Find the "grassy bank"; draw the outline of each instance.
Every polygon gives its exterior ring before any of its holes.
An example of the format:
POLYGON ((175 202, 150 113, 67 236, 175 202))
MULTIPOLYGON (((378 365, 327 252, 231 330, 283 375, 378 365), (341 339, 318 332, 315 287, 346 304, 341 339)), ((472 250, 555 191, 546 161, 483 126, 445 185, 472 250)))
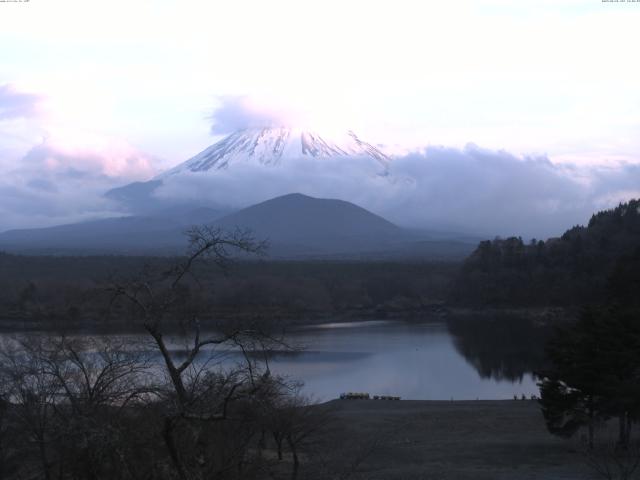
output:
POLYGON ((546 431, 537 401, 407 401, 337 400, 328 403, 335 411, 334 420, 324 432, 321 441, 329 451, 333 450, 336 458, 341 454, 362 458, 354 474, 355 478, 382 479, 583 479, 592 476, 576 443, 562 440, 552 436, 546 431))

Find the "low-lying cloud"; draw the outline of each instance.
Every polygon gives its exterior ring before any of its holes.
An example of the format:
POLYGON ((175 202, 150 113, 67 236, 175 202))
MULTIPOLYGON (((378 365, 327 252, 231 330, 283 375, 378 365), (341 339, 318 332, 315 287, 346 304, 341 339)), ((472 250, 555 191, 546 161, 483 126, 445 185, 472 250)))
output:
MULTIPOLYGON (((59 177, 69 176, 75 178, 114 178, 135 180, 147 178, 155 173, 151 157, 142 153, 125 142, 104 137, 90 136, 81 141, 59 141, 54 138, 50 138, 31 148, 21 160, 17 170, 26 173, 36 176, 51 175, 59 177)), ((82 133, 78 132, 79 137, 82 133)))
POLYGON ((389 177, 379 176, 374 162, 364 159, 287 159, 278 168, 249 164, 236 164, 225 170, 203 173, 191 173, 167 178, 156 194, 164 198, 190 199, 196 202, 205 201, 235 207, 243 207, 283 194, 298 192, 318 197, 337 198, 351 201, 402 225, 427 229, 459 231, 486 235, 518 235, 541 238, 558 235, 571 226, 585 223, 594 211, 611 206, 640 194, 640 166, 635 164, 621 165, 617 167, 580 167, 554 164, 544 156, 522 158, 503 151, 492 151, 469 145, 463 149, 433 147, 395 159, 392 163, 389 177))
POLYGON ((145 180, 157 173, 155 168, 156 160, 123 140, 91 131, 91 125, 70 125, 57 121, 46 108, 48 97, 34 93, 26 93, 12 84, 0 85, 0 231, 15 228, 46 226, 117 214, 118 206, 105 200, 103 195, 106 190, 130 181, 145 180))
POLYGON ((118 214, 117 207, 103 198, 104 192, 127 181, 146 179, 156 172, 152 167, 152 159, 122 142, 109 142, 103 139, 98 145, 68 146, 58 145, 54 140, 46 140, 30 149, 22 158, 14 162, 14 167, 0 178, 0 231, 16 228, 53 225, 118 214))
MULTIPOLYGON (((558 235, 571 226, 586 223, 592 213, 640 195, 640 164, 618 164, 614 166, 579 166, 554 163, 544 156, 520 157, 504 151, 495 151, 469 145, 464 148, 433 147, 396 158, 391 163, 388 176, 381 176, 378 162, 368 158, 286 158, 276 167, 244 162, 234 163, 226 170, 168 176, 155 194, 165 200, 191 201, 195 204, 214 204, 240 208, 281 195, 297 192, 317 197, 344 199, 353 202, 404 226, 480 234, 484 236, 507 235, 542 238, 558 235)), ((134 181, 146 181, 155 174, 154 159, 125 143, 102 137, 87 137, 82 141, 79 135, 73 135, 74 141, 57 140, 51 137, 32 147, 16 161, 4 161, 12 167, 0 177, 0 231, 12 228, 44 226, 125 213, 121 206, 102 197, 108 189, 134 181)), ((230 101, 218 118, 220 131, 253 125, 261 118, 266 122, 276 118, 256 116, 239 107, 236 99, 230 101)))
POLYGON ((503 235, 546 236, 557 234, 576 223, 583 223, 593 209, 591 187, 585 186, 571 170, 552 163, 546 156, 520 158, 503 151, 491 151, 470 145, 463 149, 432 147, 421 153, 411 154, 400 159, 395 165, 396 173, 415 179, 412 189, 392 209, 392 214, 406 223, 424 225, 435 224, 487 234, 503 235))
POLYGON ((40 101, 40 96, 33 94, 20 92, 9 84, 0 85, 0 120, 31 117, 37 113, 37 108, 40 101))

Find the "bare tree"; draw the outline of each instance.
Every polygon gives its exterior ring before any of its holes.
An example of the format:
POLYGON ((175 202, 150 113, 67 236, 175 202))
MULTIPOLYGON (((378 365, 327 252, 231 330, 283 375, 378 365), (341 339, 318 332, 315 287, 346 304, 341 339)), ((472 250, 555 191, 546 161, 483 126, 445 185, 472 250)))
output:
POLYGON ((640 444, 636 441, 632 441, 623 449, 618 442, 610 439, 597 442, 593 445, 589 447, 582 445, 580 449, 586 463, 599 477, 608 480, 628 480, 636 477, 636 473, 640 464, 640 444))
POLYGON ((125 409, 145 394, 147 363, 142 353, 125 349, 124 342, 109 338, 69 338, 63 335, 42 334, 16 337, 2 345, 0 359, 3 384, 7 392, 7 421, 13 429, 13 442, 22 454, 23 472, 32 464, 28 459, 32 453, 37 457, 42 478, 112 478, 125 467, 123 449, 129 444, 122 441, 121 422, 125 409))
POLYGON ((185 257, 169 267, 165 259, 129 278, 112 280, 109 285, 110 310, 142 328, 146 340, 95 336, 91 337, 45 334, 24 335, 0 344, 0 449, 1 473, 5 476, 15 466, 12 478, 77 479, 231 479, 264 477, 265 472, 261 441, 267 428, 277 433, 290 452, 293 465, 292 477, 296 479, 308 438, 321 424, 314 409, 305 410, 306 401, 287 380, 271 374, 268 353, 289 346, 258 321, 242 322, 236 319, 212 323, 202 281, 210 267, 227 269, 234 255, 260 254, 265 246, 242 230, 228 234, 215 228, 199 227, 189 231, 190 249, 185 257), (5 464, 4 431, 11 437, 11 451, 21 454, 21 463, 5 464))
POLYGON ((190 400, 188 390, 185 384, 185 373, 192 365, 203 349, 208 346, 240 342, 242 336, 250 336, 256 332, 237 330, 218 332, 202 338, 200 322, 197 311, 192 305, 185 305, 185 297, 189 295, 185 285, 189 279, 198 281, 194 271, 197 260, 209 260, 221 268, 226 268, 230 260, 231 252, 262 253, 264 244, 255 241, 247 231, 237 231, 230 235, 221 230, 208 227, 195 227, 188 231, 190 246, 188 255, 183 261, 154 277, 150 272, 145 272, 138 278, 128 282, 117 282, 112 284, 113 300, 124 297, 134 308, 134 314, 152 338, 163 359, 166 370, 173 385, 180 413, 187 414, 190 400), (192 344, 180 354, 183 360, 172 354, 165 335, 171 324, 176 325, 176 320, 183 330, 191 329, 193 336, 192 344))
POLYGON ((296 392, 296 394, 285 398, 279 409, 279 415, 280 419, 285 420, 280 422, 281 428, 284 427, 282 432, 290 451, 293 463, 291 477, 292 480, 297 480, 300 469, 300 452, 304 450, 308 445, 309 440, 327 426, 332 413, 331 409, 318 405, 312 405, 309 399, 296 392))
POLYGON ((146 272, 134 280, 113 282, 111 288, 115 302, 123 300, 133 309, 134 320, 140 322, 151 338, 162 359, 168 381, 161 395, 166 406, 162 431, 164 442, 179 479, 200 478, 227 471, 234 462, 241 466, 249 444, 255 435, 254 431, 239 434, 248 422, 236 426, 235 439, 242 439, 233 454, 220 459, 220 452, 230 445, 214 441, 211 432, 228 428, 227 424, 212 428, 211 424, 229 419, 233 403, 235 411, 253 402, 260 390, 266 388, 270 374, 268 368, 259 368, 265 358, 254 353, 282 346, 282 342, 265 331, 260 325, 219 324, 211 331, 205 332, 201 325, 201 316, 206 315, 206 309, 200 309, 194 292, 201 288, 197 268, 212 265, 226 270, 234 254, 262 254, 266 244, 257 241, 246 231, 238 230, 232 233, 205 226, 193 228, 188 232, 190 248, 186 257, 180 263, 158 274, 146 272), (215 354, 221 352, 238 354, 242 360, 229 368, 210 368, 215 354), (181 334, 181 348, 177 349, 176 332, 181 334), (211 452, 211 445, 217 445, 217 451, 211 452))
POLYGON ((26 460, 29 464, 29 454, 33 454, 40 467, 42 478, 48 480, 52 478, 54 462, 51 447, 55 440, 54 434, 55 430, 52 426, 58 388, 55 379, 43 373, 42 358, 38 355, 30 355, 21 348, 20 342, 4 340, 1 351, 2 357, 2 380, 7 390, 7 395, 12 407, 13 421, 24 433, 26 460))

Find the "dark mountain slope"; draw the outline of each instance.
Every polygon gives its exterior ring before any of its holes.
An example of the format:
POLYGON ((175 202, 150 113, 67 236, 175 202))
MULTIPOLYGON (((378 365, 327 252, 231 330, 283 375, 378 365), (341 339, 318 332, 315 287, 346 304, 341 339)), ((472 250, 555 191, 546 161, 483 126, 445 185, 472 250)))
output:
POLYGON ((401 258, 444 259, 460 259, 473 250, 473 243, 452 238, 448 240, 441 235, 430 236, 428 232, 414 232, 400 228, 385 219, 347 201, 314 198, 299 194, 290 194, 269 200, 225 216, 218 210, 203 208, 173 207, 155 215, 112 218, 39 229, 15 230, 0 234, 0 248, 11 252, 43 254, 85 254, 108 253, 143 255, 175 254, 184 252, 186 245, 185 229, 196 224, 209 224, 226 230, 249 229, 256 239, 269 241, 268 255, 272 258, 395 259, 401 258))
POLYGON ((186 245, 184 231, 191 225, 211 222, 225 213, 207 208, 189 209, 176 209, 166 211, 162 216, 133 216, 101 219, 45 228, 12 230, 0 234, 0 249, 15 252, 43 254, 59 254, 118 253, 140 254, 177 253, 184 251, 186 245))
POLYGON ((390 222, 364 209, 346 201, 314 198, 300 194, 290 194, 269 200, 242 210, 218 220, 216 224, 226 228, 241 227, 251 229, 258 238, 267 238, 273 245, 303 245, 329 251, 351 250, 357 246, 381 246, 400 241, 409 234, 390 222))

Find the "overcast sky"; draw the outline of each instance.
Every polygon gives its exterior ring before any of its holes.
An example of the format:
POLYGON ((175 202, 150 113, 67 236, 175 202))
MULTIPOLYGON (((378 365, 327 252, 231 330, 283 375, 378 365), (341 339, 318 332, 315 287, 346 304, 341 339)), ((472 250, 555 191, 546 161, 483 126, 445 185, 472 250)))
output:
MULTIPOLYGON (((462 176, 491 190, 496 162, 484 164, 468 152, 482 150, 488 158, 524 163, 530 158, 544 159, 559 179, 549 203, 569 201, 580 205, 572 219, 581 220, 589 209, 640 194, 640 184, 628 180, 640 158, 640 64, 637 59, 640 42, 640 3, 610 3, 599 0, 313 1, 106 1, 32 0, 25 3, 0 3, 0 215, 0 229, 85 218, 109 211, 96 192, 134 180, 143 180, 192 156, 235 127, 273 117, 289 122, 353 129, 372 144, 383 144, 409 166, 424 157, 434 172, 436 158, 457 157, 456 169, 448 162, 436 176, 442 189, 462 176), (230 99, 237 99, 243 110, 224 113, 230 99), (480 164, 467 168, 460 159, 472 156, 480 164)), ((518 197, 518 201, 541 208, 540 197, 518 197)), ((491 192, 503 199, 505 192, 491 192)))

